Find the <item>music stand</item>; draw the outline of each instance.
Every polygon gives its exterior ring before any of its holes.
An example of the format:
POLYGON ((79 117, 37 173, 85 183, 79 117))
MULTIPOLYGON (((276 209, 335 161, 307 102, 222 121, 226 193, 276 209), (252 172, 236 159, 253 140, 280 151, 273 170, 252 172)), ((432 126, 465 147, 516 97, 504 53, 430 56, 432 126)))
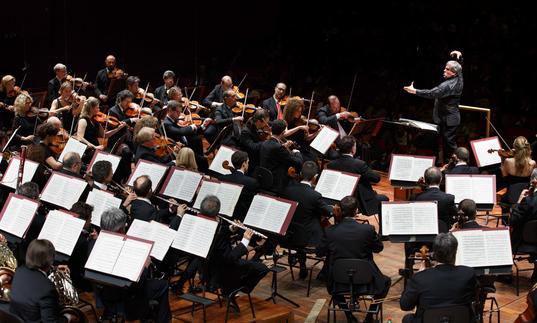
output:
POLYGON ((382 118, 365 119, 361 119, 355 122, 349 133, 351 135, 358 139, 361 144, 361 159, 369 163, 371 158, 370 159, 369 151, 371 147, 370 142, 371 138, 377 136, 377 135, 382 127, 383 122, 385 118, 381 117, 382 118))

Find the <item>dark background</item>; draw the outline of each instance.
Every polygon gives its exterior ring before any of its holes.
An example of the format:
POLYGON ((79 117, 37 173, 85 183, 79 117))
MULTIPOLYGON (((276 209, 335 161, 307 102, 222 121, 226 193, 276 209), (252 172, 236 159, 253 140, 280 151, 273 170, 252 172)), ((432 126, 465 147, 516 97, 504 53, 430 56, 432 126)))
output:
MULTIPOLYGON (((248 72, 243 88, 256 89, 262 98, 269 96, 276 82, 285 81, 294 93, 308 98, 315 89, 317 102, 325 101, 329 93, 338 95, 346 107, 354 74, 358 79, 350 108, 368 117, 380 115, 399 116, 431 121, 432 102, 406 94, 401 88, 414 80, 416 88, 431 88, 441 81, 443 67, 451 49, 461 49, 465 58, 464 69, 465 85, 462 104, 493 108, 493 120, 509 142, 519 133, 534 138, 534 116, 536 73, 536 1, 518 3, 474 1, 459 2, 435 1, 326 1, 322 2, 260 1, 219 2, 197 1, 152 1, 143 3, 112 1, 49 1, 11 2, 2 5, 0 38, 1 48, 0 74, 13 74, 20 83, 26 66, 28 73, 24 88, 43 88, 53 76, 52 67, 59 62, 66 64, 70 72, 93 81, 97 70, 103 68, 105 56, 110 53, 118 57, 118 65, 130 74, 140 76, 142 88, 150 81, 152 89, 160 85, 162 72, 170 68, 178 74, 182 85, 206 85, 210 90, 226 72, 237 82, 248 72)), ((482 115, 464 113, 460 136, 467 139, 483 133, 484 119, 482 115)))

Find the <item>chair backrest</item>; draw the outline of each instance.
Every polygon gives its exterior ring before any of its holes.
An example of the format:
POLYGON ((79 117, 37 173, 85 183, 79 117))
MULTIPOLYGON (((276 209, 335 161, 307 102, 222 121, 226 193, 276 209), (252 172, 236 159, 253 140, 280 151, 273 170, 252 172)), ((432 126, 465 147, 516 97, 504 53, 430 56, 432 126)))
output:
POLYGON ((424 310, 422 322, 425 323, 472 323, 472 312, 469 306, 461 305, 453 306, 438 308, 431 308, 424 310))
POLYGON ((16 315, 9 312, 9 305, 7 304, 2 304, 8 306, 1 306, 0 309, 0 322, 5 323, 24 323, 24 321, 16 315))
POLYGON ((269 190, 272 188, 273 182, 274 181, 272 172, 268 169, 260 166, 257 166, 255 170, 254 169, 253 177, 257 179, 260 184, 262 190, 269 190))
POLYGON ((533 220, 525 223, 524 225, 522 237, 523 237, 523 242, 529 244, 536 244, 537 246, 537 233, 536 235, 537 229, 537 220, 533 220))
POLYGON ((332 277, 334 283, 346 284, 350 284, 350 276, 352 273, 352 280, 353 284, 358 285, 363 285, 372 282, 373 278, 373 268, 371 263, 365 260, 359 259, 339 259, 334 262, 332 270, 332 277))

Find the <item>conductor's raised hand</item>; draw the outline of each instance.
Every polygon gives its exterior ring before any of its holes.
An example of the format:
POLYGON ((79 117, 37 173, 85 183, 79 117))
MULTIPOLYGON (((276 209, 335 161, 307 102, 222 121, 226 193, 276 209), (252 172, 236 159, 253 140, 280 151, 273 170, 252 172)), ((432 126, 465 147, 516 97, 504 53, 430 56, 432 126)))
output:
POLYGON ((407 92, 411 94, 416 94, 416 88, 415 90, 414 86, 412 81, 411 84, 409 86, 405 86, 404 89, 407 92))
POLYGON ((462 53, 460 51, 454 50, 455 51, 451 51, 450 56, 457 59, 458 60, 462 57, 462 53))

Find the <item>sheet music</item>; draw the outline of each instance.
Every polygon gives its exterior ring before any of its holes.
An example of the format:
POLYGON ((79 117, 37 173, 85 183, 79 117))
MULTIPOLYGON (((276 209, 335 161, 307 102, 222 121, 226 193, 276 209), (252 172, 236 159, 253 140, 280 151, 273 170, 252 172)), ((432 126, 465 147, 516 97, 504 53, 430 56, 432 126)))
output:
POLYGON ((458 203, 464 199, 472 199, 478 204, 494 204, 496 192, 495 181, 494 175, 481 175, 477 176, 465 175, 451 175, 447 174, 445 177, 446 183, 446 192, 455 195, 455 203, 458 203))
POLYGON ((231 166, 231 157, 234 152, 236 151, 231 148, 223 145, 219 148, 219 149, 210 166, 209 169, 223 175, 231 174, 232 173, 228 170, 224 169, 222 166, 223 161, 228 160, 231 166))
MULTIPOLYGON (((15 189, 17 180, 20 163, 20 157, 14 157, 10 159, 8 167, 0 183, 5 186, 15 189)), ((39 164, 33 161, 27 159, 25 160, 22 183, 30 182, 33 178, 39 165, 39 164)))
POLYGON ((100 227, 101 216, 104 211, 109 208, 119 208, 121 204, 122 200, 116 197, 112 194, 108 192, 98 189, 94 189, 90 191, 86 200, 86 203, 92 205, 94 209, 93 209, 91 221, 92 224, 100 227))
POLYGON ((244 225, 250 226, 277 233, 280 233, 291 207, 291 204, 272 198, 261 195, 255 195, 244 221, 244 225))
POLYGON ((340 200, 347 196, 352 195, 355 188, 359 180, 359 176, 355 176, 332 170, 324 169, 315 188, 316 191, 320 193, 323 197, 335 200, 340 200))
POLYGON ((456 260, 456 265, 464 265, 472 267, 487 267, 509 265, 513 265, 509 232, 506 228, 501 230, 459 230, 453 232, 458 242, 458 246, 456 260))
POLYGON ((3 216, 0 220, 0 230, 7 232, 20 238, 23 238, 25 233, 30 225, 39 205, 36 201, 16 197, 13 193, 9 201, 9 202, 4 205, 2 212, 3 216))
POLYGON ((421 176, 422 178, 426 169, 434 165, 434 159, 425 157, 423 158, 405 155, 401 155, 393 154, 392 156, 390 170, 389 179, 393 180, 417 182, 421 176))
POLYGON ((485 139, 470 141, 471 145, 478 167, 483 167, 491 165, 500 164, 501 162, 501 158, 497 152, 489 153, 488 150, 492 149, 496 150, 501 149, 500 143, 497 137, 490 137, 485 139))
POLYGON ((103 161, 101 160, 109 161, 112 165, 112 170, 114 174, 120 162, 121 158, 121 157, 111 154, 98 150, 96 150, 95 153, 92 164, 87 168, 91 170, 92 165, 98 161, 103 161))
POLYGON ((44 189, 41 196, 41 200, 60 206, 66 209, 70 209, 75 202, 77 202, 87 186, 87 182, 81 179, 66 176, 53 172, 44 189))
POLYGON ((311 147, 323 154, 325 154, 335 140, 338 138, 339 134, 338 132, 329 127, 325 126, 321 130, 310 144, 310 148, 311 147))
POLYGON ((175 237, 177 232, 167 226, 155 221, 148 222, 136 219, 134 219, 127 233, 127 235, 148 240, 154 242, 154 244, 150 255, 154 258, 162 261, 165 256, 175 237))
POLYGON ((198 216, 186 214, 183 217, 172 245, 173 248, 178 249, 203 258, 206 258, 211 247, 219 222, 198 216))
POLYGON ((117 276, 126 278, 133 282, 137 281, 143 269, 152 248, 152 243, 149 243, 133 239, 127 238, 124 242, 122 249, 111 274, 117 276))
POLYGON ((437 204, 433 202, 411 202, 409 203, 382 203, 382 235, 421 235, 438 234, 437 204))
POLYGON ((169 180, 166 186, 162 192, 163 195, 173 197, 177 199, 189 202, 193 200, 195 194, 203 177, 203 175, 199 173, 186 170, 177 169, 173 169, 169 180))
POLYGON ((128 184, 129 186, 133 186, 134 181, 140 176, 145 175, 149 176, 152 182, 152 190, 156 191, 157 187, 168 168, 169 167, 158 164, 148 162, 140 159, 136 167, 136 168, 130 178, 128 184))
POLYGON ((105 231, 101 231, 98 236, 98 237, 85 265, 85 268, 104 273, 112 273, 114 266, 123 246, 124 236, 109 233, 105 231))
POLYGON ((421 121, 413 120, 411 119, 399 118, 399 121, 403 122, 407 122, 413 126, 420 129, 424 130, 435 131, 433 132, 438 132, 438 127, 437 125, 421 121))
POLYGON ((232 218, 234 209, 242 191, 243 186, 241 185, 225 183, 226 182, 219 182, 206 181, 204 180, 201 187, 194 204, 194 208, 199 209, 201 202, 208 195, 214 195, 218 197, 221 203, 220 212, 218 212, 232 218))
POLYGON ((72 137, 70 137, 67 142, 58 159, 58 161, 63 162, 63 159, 66 154, 70 152, 76 152, 81 157, 83 156, 86 149, 87 149, 87 145, 77 140, 72 137))
POLYGON ((59 252, 69 256, 71 255, 80 235, 85 223, 85 221, 72 216, 73 215, 58 210, 54 210, 49 212, 42 229, 37 239, 46 239, 52 242, 57 252, 59 252))

